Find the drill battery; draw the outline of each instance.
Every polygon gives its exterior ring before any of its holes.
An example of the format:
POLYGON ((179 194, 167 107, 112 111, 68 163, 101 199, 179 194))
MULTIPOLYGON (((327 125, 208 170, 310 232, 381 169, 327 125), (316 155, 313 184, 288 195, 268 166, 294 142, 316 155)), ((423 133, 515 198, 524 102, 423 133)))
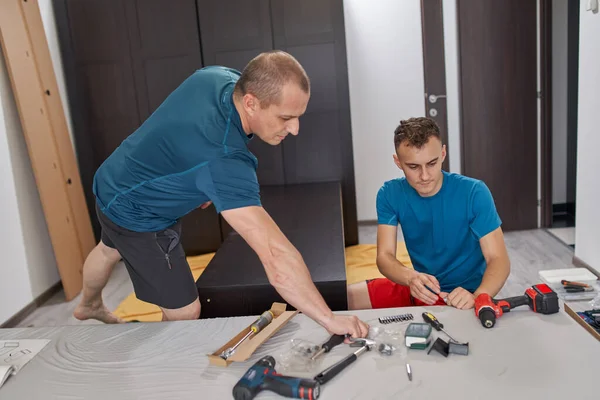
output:
POLYGON ((535 312, 543 314, 552 314, 559 311, 558 295, 546 284, 536 284, 526 290, 525 294, 528 299, 529 307, 535 312))

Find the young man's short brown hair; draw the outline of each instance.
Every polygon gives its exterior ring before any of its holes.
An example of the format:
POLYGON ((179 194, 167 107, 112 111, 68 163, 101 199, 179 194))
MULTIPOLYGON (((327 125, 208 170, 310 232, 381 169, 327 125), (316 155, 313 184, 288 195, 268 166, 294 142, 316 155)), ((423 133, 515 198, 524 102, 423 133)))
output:
POLYGON ((402 143, 406 141, 408 146, 415 147, 419 149, 427 143, 430 137, 435 137, 441 140, 439 128, 436 123, 432 119, 424 117, 417 117, 406 120, 402 120, 394 133, 394 144, 396 151, 402 143))
POLYGON ((235 92, 243 96, 249 93, 257 97, 261 104, 261 108, 266 108, 273 104, 279 104, 281 100, 281 91, 284 85, 289 82, 294 82, 306 93, 310 93, 310 81, 305 71, 299 62, 291 55, 283 51, 274 50, 260 54, 250 61, 245 68, 235 87, 235 92))

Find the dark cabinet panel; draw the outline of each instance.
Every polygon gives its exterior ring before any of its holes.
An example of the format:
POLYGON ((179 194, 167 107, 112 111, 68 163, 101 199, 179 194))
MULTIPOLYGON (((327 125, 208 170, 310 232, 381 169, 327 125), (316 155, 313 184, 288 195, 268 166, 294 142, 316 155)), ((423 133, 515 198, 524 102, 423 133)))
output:
POLYGON ((201 32, 203 57, 205 65, 225 65, 241 71, 248 61, 263 51, 272 50, 271 20, 270 22, 269 0, 232 0, 228 1, 210 0, 197 0, 199 24, 201 32))
POLYGON ((205 210, 197 209, 191 212, 182 218, 182 244, 186 253, 188 256, 215 252, 220 246, 222 242, 222 236, 220 226, 220 218, 215 209, 212 205, 205 210))
MULTIPOLYGON (((72 44, 71 49, 80 93, 79 104, 86 117, 77 120, 78 142, 89 140, 93 162, 88 162, 86 167, 92 170, 86 173, 85 189, 91 199, 93 174, 101 164, 164 100, 171 92, 196 70, 202 67, 195 0, 143 0, 109 1, 103 0, 79 1, 70 0, 66 3, 69 27, 68 31, 72 44)), ((220 220, 212 206, 206 210, 197 210, 184 217, 182 221, 186 234, 183 240, 184 248, 189 255, 216 251, 221 242, 220 220)))
POLYGON ((139 113, 143 121, 163 102, 165 98, 196 70, 202 68, 200 45, 196 16, 196 5, 194 0, 178 0, 174 1, 156 0, 128 0, 126 6, 132 59, 136 86, 139 102, 139 113))
POLYGON ((272 12, 274 47, 288 52, 298 59, 311 79, 311 99, 306 113, 300 120, 300 133, 297 138, 288 139, 283 143, 285 180, 290 183, 303 183, 330 180, 340 180, 342 184, 344 223, 346 245, 358 244, 354 169, 351 132, 344 21, 343 16, 343 4, 341 0, 308 0, 302 1, 282 0, 272 2, 272 12))
MULTIPOLYGON (((126 4, 127 15, 131 45, 131 56, 135 79, 139 113, 142 121, 149 117, 166 98, 173 91, 196 70, 202 68, 201 50, 196 13, 196 4, 194 0, 178 0, 174 1, 156 0, 128 0, 126 4)), ((182 242, 187 255, 192 255, 215 251, 221 243, 221 231, 219 218, 213 206, 205 210, 195 210, 182 218, 182 228, 184 232, 182 242)))
MULTIPOLYGON (((288 51, 300 61, 311 78, 312 86, 311 100, 306 113, 300 120, 300 136, 288 138, 281 146, 270 146, 256 137, 248 146, 258 159, 257 177, 262 186, 329 181, 341 181, 345 239, 346 245, 357 244, 356 209, 343 11, 342 0, 226 0, 53 0, 61 46, 80 168, 89 209, 93 211, 92 178, 98 167, 164 100, 182 82, 196 70, 208 65, 224 65, 241 71, 252 58, 262 52, 277 49, 288 51)), ((195 210, 183 218, 183 243, 188 255, 215 251, 232 228, 211 207, 206 210, 195 210)))
MULTIPOLYGON (((96 170, 100 165, 141 122, 136 107, 136 92, 129 54, 129 45, 124 5, 119 1, 90 0, 85 2, 69 0, 69 20, 74 57, 77 73, 77 80, 81 95, 82 110, 86 117, 84 129, 91 142, 93 162, 92 169, 96 170)), ((87 189, 91 191, 91 182, 87 182, 87 189)))
MULTIPOLYGON (((236 69, 241 72, 249 61, 262 52, 272 50, 272 36, 269 0, 232 0, 228 1, 212 0, 198 0, 198 16, 202 42, 202 52, 205 65, 222 65, 236 69)), ((271 146, 256 138, 250 142, 249 148, 257 158, 259 163, 257 171, 258 180, 261 185, 275 185, 284 183, 282 151, 281 146, 271 146)))

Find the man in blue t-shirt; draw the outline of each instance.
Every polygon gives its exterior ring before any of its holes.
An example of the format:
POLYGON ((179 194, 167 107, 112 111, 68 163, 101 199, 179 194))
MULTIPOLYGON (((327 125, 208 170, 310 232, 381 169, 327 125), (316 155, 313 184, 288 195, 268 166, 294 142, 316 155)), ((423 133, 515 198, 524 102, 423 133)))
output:
POLYGON ((412 118, 400 123, 395 132, 394 141, 396 152, 393 157, 396 164, 404 173, 405 177, 385 182, 377 194, 377 266, 384 277, 351 285, 348 290, 349 309, 356 309, 432 305, 450 305, 460 309, 472 309, 476 295, 484 292, 494 297, 502 288, 510 272, 510 264, 497 211, 490 191, 482 181, 443 171, 442 164, 446 156, 446 148, 441 141, 438 126, 430 118, 412 118), (398 223, 401 228, 414 270, 405 266, 396 258, 398 223))
POLYGON ((369 332, 366 324, 353 316, 334 315, 316 288, 301 256, 261 206, 256 170, 257 160, 246 146, 254 135, 271 145, 279 145, 288 134, 297 135, 299 130, 299 117, 305 112, 310 95, 310 82, 304 70, 297 60, 285 52, 275 51, 260 54, 249 63, 242 73, 226 67, 212 66, 196 71, 165 99, 155 112, 108 157, 94 176, 93 189, 96 199, 96 212, 102 228, 101 241, 88 257, 84 265, 83 297, 73 315, 80 320, 92 318, 108 323, 122 322, 103 305, 101 293, 115 264, 123 258, 138 298, 161 307, 164 320, 198 319, 200 311, 197 289, 181 244, 181 217, 198 207, 205 208, 212 203, 225 220, 248 242, 263 263, 269 280, 284 299, 332 333, 364 337, 369 332))

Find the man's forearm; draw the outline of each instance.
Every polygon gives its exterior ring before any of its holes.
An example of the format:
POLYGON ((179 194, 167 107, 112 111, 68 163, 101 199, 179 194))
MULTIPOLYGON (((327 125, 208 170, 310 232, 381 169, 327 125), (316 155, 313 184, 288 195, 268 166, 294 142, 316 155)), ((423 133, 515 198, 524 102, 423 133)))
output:
POLYGON ((508 259, 502 257, 491 260, 488 264, 479 287, 473 295, 477 296, 482 293, 486 293, 493 297, 497 295, 504 285, 510 273, 510 263, 508 259))
POLYGON ((384 254, 377 256, 377 265, 381 273, 390 280, 401 285, 409 286, 410 280, 416 273, 416 271, 404 265, 391 254, 384 254))
POLYGON ((268 259, 262 260, 269 280, 278 293, 291 305, 321 325, 326 328, 328 323, 334 315, 319 292, 313 282, 307 267, 299 252, 293 248, 272 251, 271 255, 268 259))

